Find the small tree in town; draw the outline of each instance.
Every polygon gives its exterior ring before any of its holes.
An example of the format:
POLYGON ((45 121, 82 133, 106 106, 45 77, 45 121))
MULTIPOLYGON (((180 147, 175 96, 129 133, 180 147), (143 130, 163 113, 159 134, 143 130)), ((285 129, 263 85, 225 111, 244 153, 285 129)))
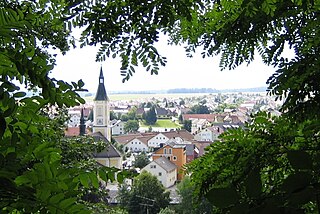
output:
POLYGON ((155 107, 153 106, 149 109, 150 110, 146 112, 145 117, 146 118, 144 118, 147 125, 153 125, 155 124, 157 120, 157 116, 155 111, 155 107))
POLYGON ((192 121, 190 120, 184 120, 183 123, 183 128, 188 131, 191 132, 192 125, 192 121))
POLYGON ((129 214, 143 214, 147 213, 152 214, 156 214, 162 209, 168 206, 170 201, 169 192, 166 192, 164 187, 156 177, 145 171, 144 170, 141 174, 134 178, 133 184, 131 187, 125 184, 121 185, 119 189, 120 189, 118 196, 121 206, 127 210, 129 214))
POLYGON ((136 120, 129 120, 125 123, 124 127, 124 131, 127 133, 133 133, 138 131, 139 127, 139 122, 136 120))
POLYGON ((142 169, 144 167, 150 163, 150 161, 145 152, 142 152, 142 153, 135 156, 135 160, 133 164, 134 167, 142 169))

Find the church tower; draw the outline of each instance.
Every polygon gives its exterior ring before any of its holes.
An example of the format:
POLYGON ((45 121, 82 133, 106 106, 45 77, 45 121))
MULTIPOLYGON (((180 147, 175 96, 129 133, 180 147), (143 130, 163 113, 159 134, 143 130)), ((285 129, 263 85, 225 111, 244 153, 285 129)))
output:
POLYGON ((102 68, 101 66, 99 78, 99 83, 95 98, 94 99, 94 106, 93 111, 94 113, 93 132, 101 132, 106 138, 110 143, 111 141, 111 137, 110 118, 109 99, 107 95, 104 83, 104 78, 102 68))

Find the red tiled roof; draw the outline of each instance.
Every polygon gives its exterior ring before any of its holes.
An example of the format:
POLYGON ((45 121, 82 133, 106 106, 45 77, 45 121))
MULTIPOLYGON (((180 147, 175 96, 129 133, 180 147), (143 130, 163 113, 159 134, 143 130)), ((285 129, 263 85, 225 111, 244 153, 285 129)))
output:
POLYGON ((211 122, 214 121, 215 121, 217 115, 215 114, 183 114, 183 118, 184 120, 197 119, 205 119, 211 122))
MULTIPOLYGON (((64 133, 65 133, 65 136, 70 137, 75 136, 79 136, 80 134, 80 128, 78 127, 70 127, 66 128, 66 129, 64 133)), ((87 128, 85 131, 86 135, 87 134, 90 132, 87 128)))

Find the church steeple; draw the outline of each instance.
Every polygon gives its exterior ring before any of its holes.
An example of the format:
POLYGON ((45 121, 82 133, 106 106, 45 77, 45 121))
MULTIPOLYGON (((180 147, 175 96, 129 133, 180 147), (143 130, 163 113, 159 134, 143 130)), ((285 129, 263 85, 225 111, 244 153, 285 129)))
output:
POLYGON ((104 78, 102 68, 101 66, 99 78, 99 83, 96 95, 94 100, 93 117, 94 115, 93 128, 93 132, 101 132, 101 134, 105 136, 107 140, 111 141, 111 136, 110 119, 110 115, 109 98, 108 98, 104 84, 104 78))
POLYGON ((85 134, 85 128, 86 128, 84 116, 83 107, 81 110, 80 123, 80 127, 79 125, 80 131, 80 136, 86 135, 85 134))
POLYGON ((108 100, 108 98, 104 84, 104 78, 102 68, 101 66, 99 78, 99 83, 96 95, 94 100, 97 101, 104 101, 108 100))

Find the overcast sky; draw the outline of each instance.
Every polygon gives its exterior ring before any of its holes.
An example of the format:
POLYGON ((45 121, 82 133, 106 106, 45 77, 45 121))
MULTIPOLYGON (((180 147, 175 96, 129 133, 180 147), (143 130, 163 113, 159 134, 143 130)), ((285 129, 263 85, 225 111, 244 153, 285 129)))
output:
POLYGON ((120 74, 120 59, 108 59, 104 62, 95 62, 95 56, 97 51, 97 47, 86 47, 82 49, 78 48, 70 51, 64 56, 58 54, 57 61, 57 65, 53 71, 52 76, 69 82, 81 79, 85 82, 85 87, 91 92, 96 92, 97 88, 100 66, 102 66, 105 79, 105 84, 107 91, 122 91, 161 90, 176 88, 210 88, 219 89, 242 88, 248 88, 266 86, 266 82, 269 76, 274 72, 275 68, 264 65, 258 57, 249 66, 243 65, 234 70, 228 70, 220 71, 219 64, 219 57, 202 59, 200 53, 192 58, 186 57, 183 47, 171 46, 166 45, 166 41, 163 40, 158 46, 160 54, 167 57, 168 61, 166 67, 160 67, 159 75, 150 75, 150 73, 145 71, 142 65, 137 69, 135 74, 131 77, 129 81, 122 83, 122 77, 120 74))

